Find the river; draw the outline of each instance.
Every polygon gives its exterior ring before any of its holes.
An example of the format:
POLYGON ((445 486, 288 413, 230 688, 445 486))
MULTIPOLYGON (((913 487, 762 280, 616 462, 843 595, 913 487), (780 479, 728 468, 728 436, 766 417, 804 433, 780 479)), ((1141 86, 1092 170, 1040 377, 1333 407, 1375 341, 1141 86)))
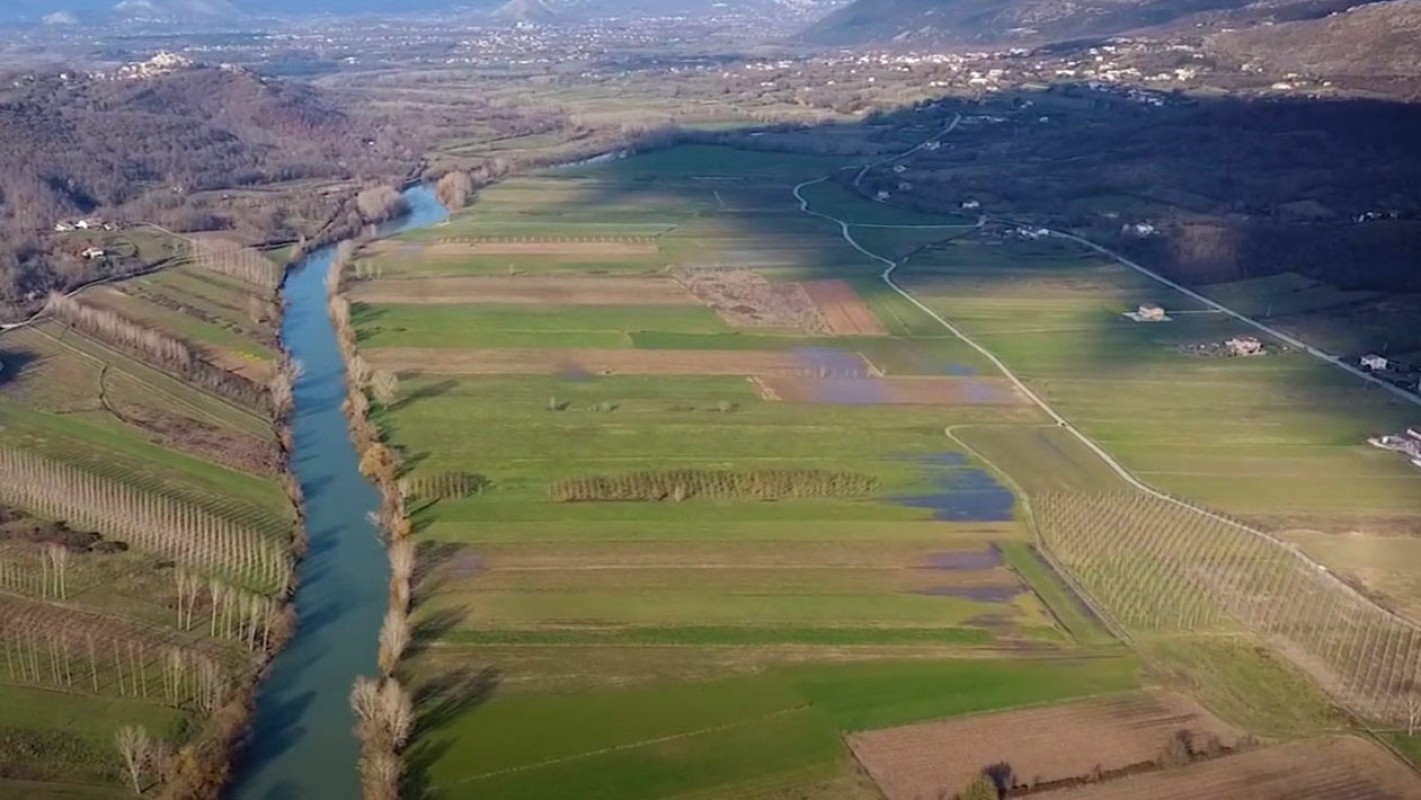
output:
MULTIPOLYGON (((298 566, 299 585, 294 600, 298 622, 295 634, 274 661, 268 678, 258 691, 250 744, 236 767, 235 778, 224 796, 233 800, 356 800, 361 796, 357 770, 359 751, 353 732, 355 721, 348 704, 349 691, 358 674, 376 675, 377 632, 388 604, 388 565, 384 543, 367 516, 379 506, 379 493, 358 472, 358 459, 341 406, 345 396, 346 371, 328 313, 325 280, 336 250, 327 246, 308 255, 291 271, 284 286, 285 314, 281 332, 283 343, 305 370, 295 386, 293 469, 304 490, 309 551, 298 566)), ((429 186, 416 186, 404 192, 412 212, 379 230, 385 236, 436 224, 448 216, 429 186)))

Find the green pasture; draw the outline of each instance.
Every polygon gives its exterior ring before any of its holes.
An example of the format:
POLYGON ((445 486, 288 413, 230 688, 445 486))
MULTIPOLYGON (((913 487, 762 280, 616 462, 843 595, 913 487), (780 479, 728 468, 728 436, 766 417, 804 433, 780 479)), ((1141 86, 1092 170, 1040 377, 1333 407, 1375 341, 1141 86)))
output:
MULTIPOLYGON (((904 284, 995 353, 1061 413, 1150 484, 1232 513, 1263 519, 1305 512, 1323 517, 1412 514, 1421 509, 1421 476, 1403 460, 1365 445, 1367 435, 1404 429, 1416 411, 1339 370, 1273 343, 1274 352, 1264 357, 1236 358, 1202 355, 1194 349, 1252 330, 1226 317, 1202 310, 1196 302, 1163 288, 1150 289, 1139 275, 1117 265, 1058 257, 1047 263, 1024 256, 1026 267, 1001 271, 984 266, 1017 246, 960 241, 932 258, 905 266, 904 284), (1118 314, 1149 297, 1176 318, 1168 323, 1133 323, 1118 314)), ((1255 287, 1317 292, 1294 278, 1255 283, 1255 287)), ((1039 243, 1021 243, 1022 249, 1037 250, 1039 243)))
MULTIPOLYGON (((1068 429, 1037 408, 831 406, 766 402, 748 378, 703 376, 434 376, 403 369, 399 398, 374 414, 409 477, 471 472, 481 489, 467 497, 412 502, 417 541, 434 562, 416 617, 423 645, 404 670, 432 693, 410 763, 415 782, 434 797, 653 798, 862 797, 846 783, 845 732, 1138 687, 1138 665, 1034 546, 1035 499, 1050 492, 1122 492, 1123 479, 1068 429), (671 469, 818 469, 870 474, 879 484, 870 498, 551 503, 547 487, 564 478, 671 469), (1015 494, 1014 520, 944 522, 909 498, 970 503, 979 469, 1015 494), (438 691, 468 674, 482 675, 479 691, 441 702, 438 691)), ((971 225, 976 218, 903 214, 826 182, 806 189, 813 206, 853 221, 866 247, 907 261, 894 279, 998 356, 1068 419, 1152 484, 1230 513, 1269 516, 1293 508, 1398 514, 1414 511, 1419 480, 1358 441, 1363 429, 1404 415, 1297 353, 1231 360, 1198 355, 1197 347, 1247 330, 1223 316, 1067 242, 1006 239, 964 229, 881 228, 876 225, 971 225), (1122 316, 1145 302, 1165 305, 1175 322, 1139 325, 1122 316)), ((841 159, 689 146, 606 163, 553 170, 491 188, 451 224, 416 237, 624 235, 635 229, 657 236, 657 255, 607 258, 478 255, 441 264, 413 252, 389 259, 390 275, 644 272, 683 265, 756 269, 774 280, 848 280, 888 330, 889 336, 831 338, 729 328, 706 309, 379 305, 356 309, 362 347, 621 347, 739 351, 819 348, 861 353, 887 375, 996 375, 992 362, 879 279, 883 267, 847 246, 835 225, 798 214, 789 187, 843 167, 841 159)), ((1143 644, 1155 680, 1195 692, 1220 714, 1259 732, 1323 730, 1337 721, 1318 694, 1278 658, 1220 629, 1215 635, 1156 636, 1143 644)))
MULTIPOLYGON (((182 712, 135 699, 94 697, 0 683, 0 708, 5 709, 0 719, 0 767, 6 774, 29 775, 44 781, 55 780, 75 782, 73 797, 84 797, 91 786, 99 793, 104 785, 113 786, 122 776, 122 763, 114 744, 114 736, 121 725, 142 725, 156 738, 173 741, 179 737, 185 724, 182 712)), ((0 781, 0 797, 44 797, 49 789, 37 783, 25 787, 26 792, 33 788, 37 793, 8 793, 13 788, 0 781)), ((64 785, 54 787, 54 797, 66 797, 64 785)))
POLYGON ((672 306, 522 306, 463 304, 378 305, 361 303, 354 308, 353 318, 360 331, 362 345, 372 347, 435 347, 458 348, 539 347, 611 348, 632 346, 632 336, 650 331, 672 334, 713 335, 731 332, 731 328, 707 307, 696 305, 672 306))
POLYGON ((737 680, 551 695, 499 696, 457 714, 417 744, 413 759, 428 759, 427 784, 434 797, 457 797, 475 793, 506 798, 655 798, 701 792, 707 797, 742 797, 742 791, 776 783, 788 788, 827 779, 841 769, 849 756, 840 739, 841 732, 891 726, 957 714, 1051 702, 1136 687, 1136 664, 1129 658, 1117 656, 1085 659, 962 660, 787 666, 737 680))
POLYGON ((1341 290, 1317 279, 1290 272, 1285 272, 1270 276, 1231 282, 1210 284, 1201 288, 1202 294, 1239 313, 1259 318, 1318 311, 1376 298, 1378 294, 1373 292, 1341 290))

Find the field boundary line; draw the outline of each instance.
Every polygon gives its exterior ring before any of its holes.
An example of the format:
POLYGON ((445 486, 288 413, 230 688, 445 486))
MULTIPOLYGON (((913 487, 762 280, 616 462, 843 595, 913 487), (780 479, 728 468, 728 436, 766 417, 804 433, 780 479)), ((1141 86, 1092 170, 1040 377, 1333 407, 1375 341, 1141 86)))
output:
POLYGON ((592 750, 524 765, 474 775, 444 785, 455 786, 513 773, 522 772, 623 751, 632 750, 663 743, 691 738, 711 733, 734 729, 807 710, 811 707, 808 703, 783 709, 760 716, 684 732, 592 750))
MULTIPOLYGON (((1020 391, 1059 425, 1090 450, 1130 486, 1149 496, 1262 539, 1280 548, 1314 570, 1323 574, 1331 586, 1414 632, 1421 632, 1421 625, 1374 602, 1296 546, 1230 518, 1165 493, 1143 482, 1091 438, 1077 428, 1032 390, 997 356, 898 284, 892 277, 903 262, 880 255, 867 249, 853 237, 850 223, 826 213, 813 210, 803 192, 806 187, 829 181, 831 176, 827 175, 797 184, 791 191, 804 213, 839 225, 841 237, 856 250, 884 267, 879 277, 890 289, 924 313, 989 361, 1020 391)), ((1214 307, 1271 335, 1271 329, 1219 305, 1093 243, 1070 234, 1052 232, 1060 237, 1080 242, 1102 253, 1116 258, 1140 272, 1209 306, 1214 307)), ((962 117, 959 113, 943 131, 903 154, 866 165, 860 172, 910 156, 953 130, 962 117)), ((1285 334, 1281 341, 1300 347, 1323 359, 1375 382, 1379 381, 1285 334)), ((986 214, 979 218, 978 228, 983 227, 990 220, 986 214)), ((1407 397, 1421 405, 1421 397, 1407 397)), ((1397 393, 1402 391, 1386 385, 1397 393)))
MULTIPOLYGON (((983 427, 1003 427, 1010 428, 1019 426, 965 423, 946 427, 944 434, 1007 481, 1020 497, 1036 550, 1072 592, 1097 618, 1108 631, 1122 642, 1132 643, 1134 638, 1093 600, 1077 582, 1073 576, 1059 564, 1047 545, 1038 525, 1029 495, 1021 484, 1008 472, 976 449, 955 435, 954 431, 964 428, 983 427)), ((1069 629, 1033 587, 1032 592, 1037 595, 1042 604, 1062 628, 1069 629)), ((1039 425, 1043 429, 1055 429, 1055 426, 1039 425)))

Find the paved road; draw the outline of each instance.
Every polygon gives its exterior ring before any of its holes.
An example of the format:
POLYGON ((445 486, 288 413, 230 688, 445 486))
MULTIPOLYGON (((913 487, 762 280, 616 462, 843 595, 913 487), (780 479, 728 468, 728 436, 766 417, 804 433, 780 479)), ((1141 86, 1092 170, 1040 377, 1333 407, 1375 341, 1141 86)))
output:
MULTIPOLYGON (((838 224, 842 239, 856 250, 884 267, 879 277, 890 289, 934 320, 957 338, 987 359, 1026 397, 1056 423, 1097 456, 1128 485, 1150 496, 1268 541, 1290 552, 1302 562, 1329 578, 1334 586, 1366 604, 1374 606, 1402 624, 1421 629, 1409 620, 1375 605, 1371 600, 1337 577, 1294 545, 1230 519, 1166 494, 1144 483, 1096 442, 1073 425, 1028 386, 997 356, 897 284, 893 276, 902 263, 870 251, 857 241, 852 234, 853 223, 812 209, 803 192, 804 188, 830 180, 826 176, 798 184, 792 191, 803 213, 838 224)), ((1091 242, 1062 232, 1052 232, 1058 236, 1074 240, 1099 251, 1154 279, 1272 335, 1271 329, 1213 302, 1091 242)), ((869 169, 906 158, 926 146, 925 142, 910 151, 865 166, 859 173, 860 178, 869 169)), ((1332 363, 1347 368, 1337 360, 1289 337, 1281 336, 1282 340, 1322 357, 1332 363)), ((926 141, 935 141, 953 130, 961 118, 959 114, 945 130, 926 141)), ((990 220, 984 214, 976 225, 980 228, 990 220)), ((1377 379, 1349 368, 1372 381, 1377 379)))

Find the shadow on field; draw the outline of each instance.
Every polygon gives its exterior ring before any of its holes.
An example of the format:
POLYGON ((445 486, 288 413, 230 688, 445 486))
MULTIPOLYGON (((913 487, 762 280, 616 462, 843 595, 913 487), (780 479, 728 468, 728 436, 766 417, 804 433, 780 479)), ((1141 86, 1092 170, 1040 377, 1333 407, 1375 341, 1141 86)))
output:
POLYGON ((455 564, 455 570, 460 569, 455 560, 472 560, 476 567, 478 559, 463 545, 449 542, 425 541, 417 545, 415 570, 413 576, 413 599, 416 604, 433 595, 443 581, 446 565, 455 564))
POLYGON ((24 370, 39 358, 36 354, 28 350, 20 349, 5 348, 0 350, 0 389, 16 382, 24 370))
POLYGON ((427 385, 418 387, 386 407, 391 412, 401 411, 423 400, 441 396, 457 387, 458 381, 447 379, 427 385))
POLYGON ((414 800, 432 797, 433 793, 428 774, 431 766, 442 758, 449 748, 448 741, 431 741, 425 734, 435 731, 491 698, 501 680, 501 672, 492 666, 480 669, 464 668, 437 676, 424 684, 415 692, 414 702, 417 719, 415 734, 416 745, 405 756, 407 774, 402 786, 402 796, 414 800))
POLYGON ((419 615, 411 633, 411 641, 406 651, 408 660, 416 658, 444 636, 456 629, 467 616, 469 611, 468 605, 449 608, 445 608, 419 615))

